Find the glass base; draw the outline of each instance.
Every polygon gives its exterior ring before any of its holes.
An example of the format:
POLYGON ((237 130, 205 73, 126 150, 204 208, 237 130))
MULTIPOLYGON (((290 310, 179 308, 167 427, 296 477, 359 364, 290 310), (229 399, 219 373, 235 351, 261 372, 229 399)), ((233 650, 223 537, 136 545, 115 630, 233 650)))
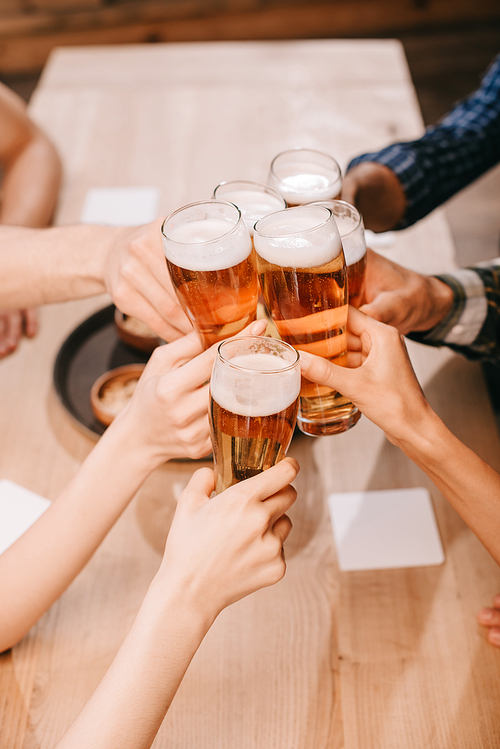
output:
POLYGON ((354 426, 359 420, 361 416, 361 412, 353 406, 347 412, 337 414, 326 421, 316 421, 305 419, 299 414, 297 421, 298 428, 305 434, 315 436, 339 434, 348 430, 354 426))

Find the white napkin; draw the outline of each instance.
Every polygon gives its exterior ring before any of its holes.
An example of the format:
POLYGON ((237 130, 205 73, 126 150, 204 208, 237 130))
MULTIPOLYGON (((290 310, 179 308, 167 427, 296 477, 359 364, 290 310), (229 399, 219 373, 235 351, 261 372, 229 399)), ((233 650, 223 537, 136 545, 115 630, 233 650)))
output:
POLYGON ((370 230, 365 230, 365 241, 367 246, 375 250, 383 249, 392 247, 395 243, 395 233, 391 231, 379 233, 375 233, 370 230))
POLYGON ((117 226, 134 226, 151 222, 157 218, 160 194, 158 189, 154 187, 110 187, 106 188, 92 188, 87 192, 80 219, 81 223, 117 226))
POLYGON ((429 492, 424 488, 403 489, 332 494, 327 498, 340 570, 346 571, 412 567, 438 565, 443 563, 445 558, 429 492))
POLYGON ((40 517, 51 504, 49 500, 7 479, 2 479, 0 483, 0 555, 11 545, 40 517))

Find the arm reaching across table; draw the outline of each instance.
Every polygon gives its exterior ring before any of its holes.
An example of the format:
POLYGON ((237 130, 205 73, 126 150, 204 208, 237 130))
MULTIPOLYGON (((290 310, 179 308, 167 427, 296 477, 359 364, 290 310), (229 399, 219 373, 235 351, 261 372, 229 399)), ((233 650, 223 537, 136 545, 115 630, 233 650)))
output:
MULTIPOLYGON (((155 350, 140 379, 133 397, 125 409, 113 422, 83 464, 75 478, 39 519, 21 538, 0 556, 0 598, 3 602, 0 623, 0 652, 13 646, 62 593, 85 565, 149 474, 167 460, 182 457, 200 458, 210 452, 208 412, 208 381, 216 354, 216 346, 204 352, 196 334, 192 333, 178 341, 155 350)), ((261 334, 265 328, 265 321, 257 321, 246 332, 261 334)))
POLYGON ((391 144, 380 151, 361 155, 352 160, 348 166, 342 189, 342 198, 356 206, 362 214, 366 228, 381 231, 405 228, 425 216, 498 163, 500 158, 500 54, 495 59, 483 78, 479 88, 457 104, 440 122, 427 128, 425 134, 418 140, 391 144))
POLYGON ((411 331, 426 331, 438 324, 449 311, 453 301, 453 293, 450 288, 435 277, 423 275, 405 268, 368 249, 365 276, 365 296, 367 303, 362 306, 362 310, 373 318, 397 328, 399 332, 405 335, 411 331))
POLYGON ((193 329, 178 303, 169 278, 160 238, 160 221, 140 227, 123 228, 83 225, 42 229, 30 229, 0 225, 0 307, 16 308, 82 298, 108 292, 119 309, 126 314, 137 317, 147 324, 162 338, 170 342, 193 329))
POLYGON ((181 496, 168 538, 161 566, 148 591, 134 624, 106 675, 81 713, 57 745, 57 749, 106 749, 118 746, 133 749, 147 749, 151 744, 189 664, 209 628, 222 609, 260 588, 277 583, 286 572, 282 549, 292 525, 285 514, 295 500, 295 490, 288 485, 296 476, 299 468, 293 459, 286 459, 264 473, 237 484, 210 500, 215 485, 213 472, 207 468, 197 471, 181 496))
POLYGON ((436 276, 426 276, 407 269, 394 263, 368 249, 365 282, 366 304, 361 308, 363 312, 378 320, 394 326, 402 333, 421 343, 433 346, 446 346, 471 359, 479 359, 497 364, 500 360, 500 259, 436 276))
MULTIPOLYGON (((57 199, 61 177, 61 164, 56 150, 48 138, 28 116, 24 102, 11 90, 0 83, 0 163, 3 174, 0 204, 0 224, 34 227, 45 227, 51 222, 57 199)), ((0 310, 0 358, 15 350, 23 334, 32 337, 37 332, 37 320, 35 310, 29 308, 16 310, 0 310)))
POLYGON ((396 329, 374 320, 353 308, 349 308, 348 326, 349 368, 340 367, 320 358, 301 352, 303 375, 314 382, 334 388, 348 398, 372 421, 383 429, 389 441, 401 448, 405 454, 423 469, 499 563, 500 559, 500 475, 454 436, 447 428, 428 403, 415 376, 402 338, 396 329))
POLYGON ((26 114, 24 103, 12 92, 0 84, 0 163, 4 171, 0 209, 0 357, 14 350, 25 327, 26 333, 33 336, 36 331, 36 318, 30 306, 85 297, 108 291, 119 309, 126 314, 140 318, 165 340, 171 341, 190 331, 191 325, 178 304, 168 274, 161 244, 159 221, 147 226, 121 229, 97 226, 72 226, 46 229, 52 218, 60 183, 61 169, 59 158, 52 144, 26 114))
MULTIPOLYGON (((211 499, 215 486, 214 472, 205 468, 196 472, 180 497, 159 570, 151 584, 136 619, 107 674, 80 715, 57 745, 58 749, 82 747, 145 749, 150 746, 191 660, 219 611, 258 589, 280 581, 286 570, 283 547, 292 525, 286 514, 297 496, 291 485, 299 470, 295 460, 287 458, 264 473, 244 481, 211 499)), ((178 456, 201 457, 210 450, 208 419, 208 381, 218 345, 200 354, 201 344, 195 332, 178 341, 155 350, 126 409, 112 423, 67 489, 23 536, 0 556, 0 598, 3 602, 0 626, 0 651, 12 646, 76 577, 148 474, 162 462, 178 456)), ((266 328, 265 320, 253 323, 244 333, 260 336, 266 328)))

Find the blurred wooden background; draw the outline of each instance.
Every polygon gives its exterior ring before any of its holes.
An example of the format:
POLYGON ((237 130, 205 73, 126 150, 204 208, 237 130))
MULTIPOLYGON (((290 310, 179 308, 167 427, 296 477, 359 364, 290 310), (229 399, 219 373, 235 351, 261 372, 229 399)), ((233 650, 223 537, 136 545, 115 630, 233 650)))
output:
MULTIPOLYGON (((41 69, 52 47, 60 45, 251 39, 366 37, 432 34, 458 26, 474 36, 474 28, 479 25, 496 33, 497 43, 500 20, 500 3, 496 0, 0 0, 0 74, 32 72, 41 69)), ((453 40, 442 49, 442 66, 456 65, 457 61, 451 59, 453 40)), ((410 47, 417 43, 409 39, 410 47)))

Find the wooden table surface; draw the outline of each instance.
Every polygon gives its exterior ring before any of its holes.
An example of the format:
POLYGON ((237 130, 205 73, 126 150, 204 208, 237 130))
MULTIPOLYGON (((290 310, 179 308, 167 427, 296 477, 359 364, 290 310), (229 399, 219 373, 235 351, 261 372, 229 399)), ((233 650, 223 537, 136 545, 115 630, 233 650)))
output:
MULTIPOLYGON (((196 655, 154 745, 171 749, 482 749, 500 746, 500 653, 489 646, 475 621, 475 612, 500 590, 500 573, 492 559, 427 478, 364 417, 354 429, 341 436, 295 439, 290 452, 301 462, 297 503, 290 514, 295 527, 286 545, 288 571, 284 581, 223 611, 196 655), (338 569, 325 499, 329 492, 425 486, 430 489, 446 553, 445 565, 430 568, 346 573, 338 569)), ((55 141, 64 161, 65 179, 57 220, 60 225, 78 221, 87 189, 98 186, 154 185, 161 189, 160 214, 208 196, 220 181, 241 178, 265 181, 270 160, 279 151, 298 145, 320 149, 335 155, 344 168, 354 154, 420 135, 423 125, 401 46, 397 41, 309 41, 303 42, 185 44, 61 49, 53 53, 32 101, 31 113, 55 141)), ((81 575, 17 647, 0 657, 0 745, 12 749, 51 748, 93 691, 109 665, 133 619, 157 566, 179 492, 199 463, 171 463, 153 474, 81 575)), ((54 500, 93 446, 66 416, 51 390, 52 365, 59 346, 76 324, 109 301, 104 297, 43 309, 40 334, 0 363, 0 478, 10 478, 54 500)), ((500 443, 479 367, 442 350, 410 344, 411 358, 430 402, 453 431, 488 462, 500 468, 500 443)), ((443 213, 439 211, 399 235, 386 255, 425 272, 440 272, 454 265, 454 248, 443 213)))

